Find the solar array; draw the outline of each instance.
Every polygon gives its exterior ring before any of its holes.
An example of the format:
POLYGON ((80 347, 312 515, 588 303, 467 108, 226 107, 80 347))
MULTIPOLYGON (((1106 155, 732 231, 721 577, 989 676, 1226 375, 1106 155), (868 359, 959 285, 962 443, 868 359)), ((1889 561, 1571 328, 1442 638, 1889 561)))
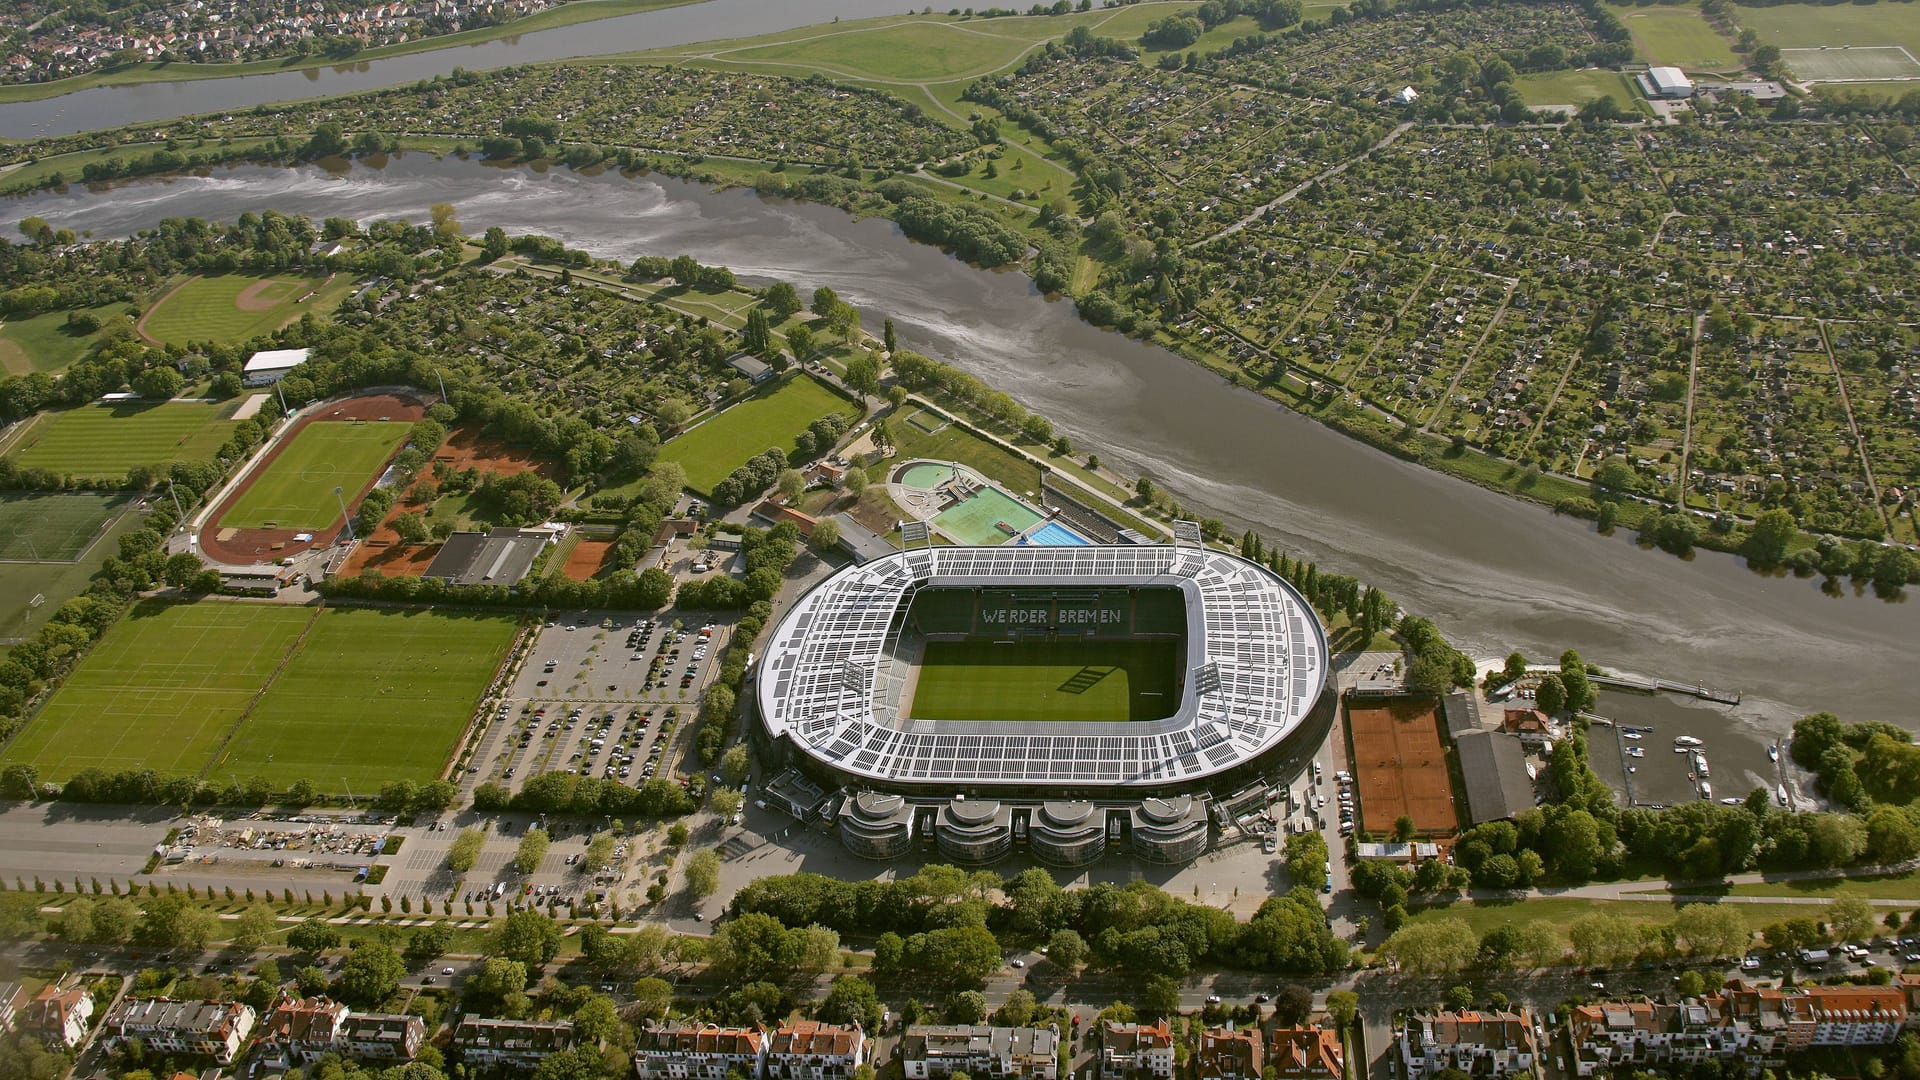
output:
POLYGON ((983 784, 1067 787, 1146 787, 1190 781, 1224 771, 1273 747, 1300 726, 1326 682, 1326 640, 1317 619, 1294 589, 1266 568, 1231 554, 1184 546, 1001 547, 916 548, 842 571, 806 594, 775 628, 757 681, 761 713, 773 737, 790 735, 798 748, 843 774, 873 782, 953 786, 983 784), (926 587, 1082 587, 1151 585, 1178 587, 1186 597, 1189 622, 1186 691, 1175 715, 1149 722, 956 722, 902 719, 884 678, 893 665, 893 629, 917 590, 926 587))

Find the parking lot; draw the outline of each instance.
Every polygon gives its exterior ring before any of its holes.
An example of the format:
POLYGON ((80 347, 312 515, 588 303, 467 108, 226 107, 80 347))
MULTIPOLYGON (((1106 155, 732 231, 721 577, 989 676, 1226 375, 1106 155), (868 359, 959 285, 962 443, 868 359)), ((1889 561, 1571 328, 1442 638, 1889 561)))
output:
POLYGON ((541 772, 567 770, 637 786, 654 775, 674 774, 673 736, 697 714, 699 701, 716 670, 715 662, 731 634, 731 618, 682 616, 677 630, 673 613, 657 615, 590 613, 559 617, 540 628, 525 662, 496 712, 464 779, 469 786, 488 781, 515 790, 541 772))

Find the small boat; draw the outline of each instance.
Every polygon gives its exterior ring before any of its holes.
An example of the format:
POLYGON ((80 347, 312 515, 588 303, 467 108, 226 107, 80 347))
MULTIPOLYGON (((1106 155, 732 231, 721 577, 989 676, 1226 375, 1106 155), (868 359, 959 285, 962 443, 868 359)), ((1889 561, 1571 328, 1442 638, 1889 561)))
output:
POLYGON ((1779 805, 1786 806, 1789 804, 1787 787, 1783 784, 1778 786, 1776 794, 1779 805))
POLYGON ((1704 780, 1698 782, 1698 789, 1702 798, 1711 799, 1713 796, 1711 784, 1704 780))
POLYGON ((1630 732, 1622 736, 1626 739, 1635 741, 1640 740, 1644 737, 1637 732, 1630 732))
POLYGON ((1744 800, 1734 797, 1724 797, 1719 800, 1722 805, 1733 806, 1739 806, 1743 804, 1744 800))
POLYGON ((1697 770, 1700 776, 1704 778, 1710 776, 1710 770, 1707 763, 1704 759, 1700 759, 1697 764, 1697 770))
POLYGON ((1690 754, 1690 750, 1686 747, 1682 746, 1674 746, 1673 751, 1677 754, 1690 754))
POLYGON ((1685 735, 1675 737, 1674 745, 1687 748, 1696 748, 1704 745, 1703 740, 1696 737, 1685 735))
POLYGON ((1637 747, 1632 747, 1627 750, 1628 757, 1640 758, 1644 757, 1644 749, 1637 747))
POLYGON ((1778 762, 1779 758, 1779 748, 1777 743, 1768 746, 1768 757, 1771 762, 1778 762))

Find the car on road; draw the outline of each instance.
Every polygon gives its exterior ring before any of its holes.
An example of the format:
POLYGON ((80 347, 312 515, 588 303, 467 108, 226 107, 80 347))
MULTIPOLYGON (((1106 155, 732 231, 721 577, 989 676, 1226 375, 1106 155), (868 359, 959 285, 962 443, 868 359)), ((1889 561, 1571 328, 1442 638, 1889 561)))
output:
POLYGON ((1026 967, 1024 960, 1018 959, 1014 959, 1010 962, 1010 966, 1017 969, 1026 967))
POLYGON ((1596 981, 1589 984, 1589 989, 1595 993, 1606 993, 1606 983, 1596 981))
POLYGON ((1217 1005, 1222 1003, 1222 998, 1218 994, 1214 995, 1209 995, 1206 999, 1206 1003, 1210 1005, 1217 1005))
POLYGON ((447 966, 442 969, 441 974, 444 975, 450 976, 455 974, 455 968, 451 966, 447 966))

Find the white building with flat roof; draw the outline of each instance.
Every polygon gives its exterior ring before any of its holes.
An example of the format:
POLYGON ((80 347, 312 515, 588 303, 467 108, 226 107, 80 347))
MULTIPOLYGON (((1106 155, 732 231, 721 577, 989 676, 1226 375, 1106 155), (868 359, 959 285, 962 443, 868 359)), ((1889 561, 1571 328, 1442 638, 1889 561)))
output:
POLYGON ((243 383, 247 386, 263 386, 278 382, 292 369, 307 361, 310 353, 309 348, 271 350, 255 353, 243 366, 243 383))
POLYGON ((1691 81, 1680 68, 1668 66, 1656 66, 1637 77, 1648 98, 1665 99, 1687 99, 1693 95, 1694 87, 1691 81))

